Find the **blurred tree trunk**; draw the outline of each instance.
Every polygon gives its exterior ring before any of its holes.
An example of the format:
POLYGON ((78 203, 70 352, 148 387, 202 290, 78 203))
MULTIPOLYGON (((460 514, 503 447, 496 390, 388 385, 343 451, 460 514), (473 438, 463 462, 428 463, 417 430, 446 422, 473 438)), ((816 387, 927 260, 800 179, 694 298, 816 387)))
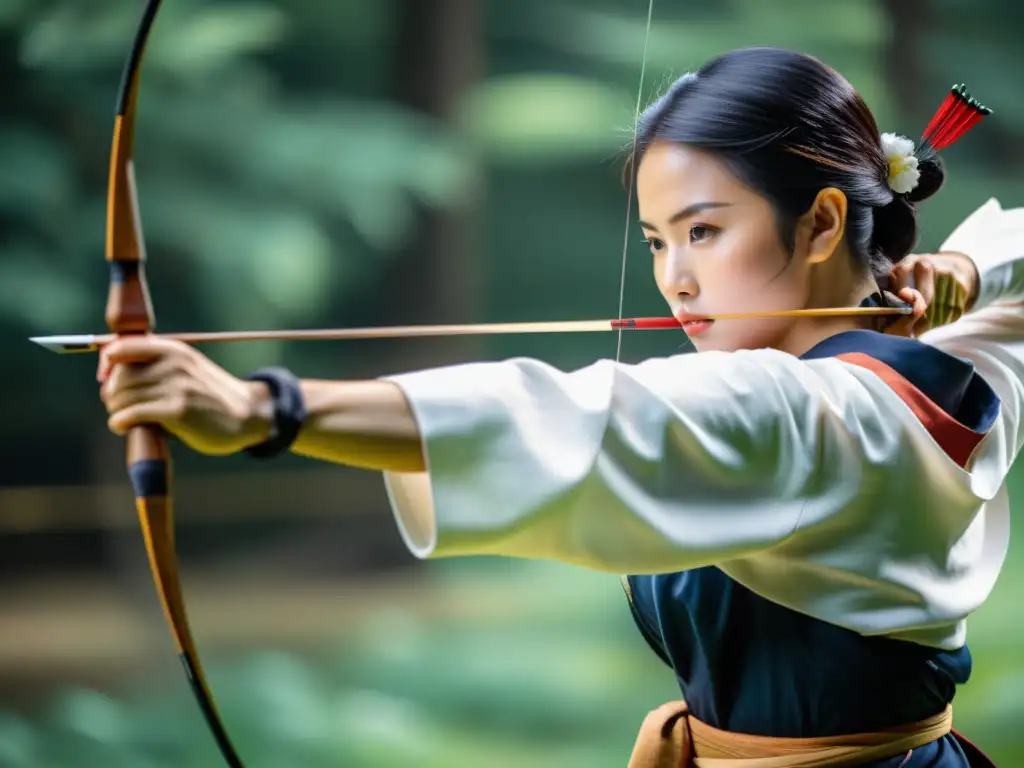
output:
POLYGON ((904 117, 912 119, 927 119, 923 114, 938 107, 938 103, 928 87, 929 79, 921 44, 932 18, 929 0, 881 0, 891 25, 889 40, 884 53, 886 75, 904 117))
MULTIPOLYGON (((459 107, 466 93, 484 76, 484 12, 480 0, 399 0, 396 4, 397 22, 393 63, 394 97, 398 102, 442 121, 458 132, 459 107)), ((482 190, 476 190, 471 203, 457 209, 439 210, 419 206, 416 236, 397 260, 382 295, 387 296, 393 323, 457 323, 482 319, 480 253, 477 226, 482 190)), ((404 366, 425 366, 472 359, 481 350, 481 341, 467 337, 432 342, 415 339, 399 343, 396 349, 404 366)))

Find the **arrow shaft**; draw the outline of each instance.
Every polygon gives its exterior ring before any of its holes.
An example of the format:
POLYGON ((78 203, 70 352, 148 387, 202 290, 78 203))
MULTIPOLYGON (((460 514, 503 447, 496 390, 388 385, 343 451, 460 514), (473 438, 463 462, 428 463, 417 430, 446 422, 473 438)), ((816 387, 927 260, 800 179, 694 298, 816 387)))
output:
MULTIPOLYGON (((374 327, 365 328, 204 332, 161 334, 160 337, 195 344, 252 341, 296 341, 341 340, 547 333, 588 333, 627 330, 682 330, 682 325, 673 318, 629 318, 620 320, 598 320, 522 322, 374 327)), ((911 313, 909 308, 850 307, 790 310, 762 313, 734 313, 709 316, 708 320, 723 320, 757 318, 905 315, 911 313)), ((32 341, 60 354, 95 352, 116 338, 114 334, 35 337, 32 341)))

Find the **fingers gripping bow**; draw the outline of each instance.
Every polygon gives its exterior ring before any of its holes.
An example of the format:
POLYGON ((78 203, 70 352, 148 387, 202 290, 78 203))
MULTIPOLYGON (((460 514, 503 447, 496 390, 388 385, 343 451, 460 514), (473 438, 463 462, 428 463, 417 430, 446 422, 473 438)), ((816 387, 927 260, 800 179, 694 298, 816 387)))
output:
MULTIPOLYGON (((145 334, 152 331, 154 318, 145 272, 145 250, 135 184, 132 156, 140 67, 149 34, 161 0, 148 0, 123 74, 115 117, 108 191, 106 256, 110 269, 110 283, 105 321, 114 335, 145 334)), ((230 768, 242 768, 242 764, 228 736, 215 706, 201 666, 187 618, 179 577, 175 545, 172 488, 172 465, 165 434, 157 427, 139 426, 127 435, 127 464, 154 582, 190 685, 223 756, 230 768)))

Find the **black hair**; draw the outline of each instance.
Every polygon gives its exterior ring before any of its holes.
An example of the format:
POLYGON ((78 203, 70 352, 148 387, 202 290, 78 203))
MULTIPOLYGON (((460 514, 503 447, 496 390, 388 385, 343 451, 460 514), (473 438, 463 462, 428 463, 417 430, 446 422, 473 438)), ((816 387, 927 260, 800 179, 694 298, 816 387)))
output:
POLYGON ((861 96, 843 76, 814 57, 784 49, 759 47, 734 50, 718 57, 695 72, 683 76, 641 114, 636 128, 635 151, 626 164, 625 179, 630 181, 646 149, 658 141, 679 143, 713 152, 745 185, 766 197, 774 208, 782 243, 790 253, 794 249, 796 220, 809 210, 821 188, 836 187, 849 199, 845 238, 854 259, 877 278, 888 274, 890 267, 913 250, 919 238, 915 204, 934 194, 944 184, 944 167, 936 156, 920 161, 921 180, 908 194, 895 194, 888 184, 889 167, 875 118, 861 96))

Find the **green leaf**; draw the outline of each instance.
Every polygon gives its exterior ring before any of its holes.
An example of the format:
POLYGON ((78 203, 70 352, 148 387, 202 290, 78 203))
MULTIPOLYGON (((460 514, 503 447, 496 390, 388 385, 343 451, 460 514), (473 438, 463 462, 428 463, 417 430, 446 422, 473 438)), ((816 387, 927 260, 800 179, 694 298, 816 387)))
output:
POLYGON ((0 126, 0 208, 8 214, 28 219, 45 231, 60 226, 59 215, 74 201, 75 189, 74 167, 65 145, 54 136, 19 125, 0 126))
POLYGON ((624 146, 631 134, 635 96, 594 79, 553 73, 528 73, 493 78, 476 89, 464 106, 468 133, 483 149, 492 161, 548 165, 553 162, 569 163, 613 155, 624 146))
POLYGON ((24 243, 13 243, 5 246, 4 257, 0 261, 0 316, 23 323, 40 334, 50 334, 61 328, 75 328, 90 314, 97 314, 94 298, 75 272, 62 268, 37 247, 24 243))

